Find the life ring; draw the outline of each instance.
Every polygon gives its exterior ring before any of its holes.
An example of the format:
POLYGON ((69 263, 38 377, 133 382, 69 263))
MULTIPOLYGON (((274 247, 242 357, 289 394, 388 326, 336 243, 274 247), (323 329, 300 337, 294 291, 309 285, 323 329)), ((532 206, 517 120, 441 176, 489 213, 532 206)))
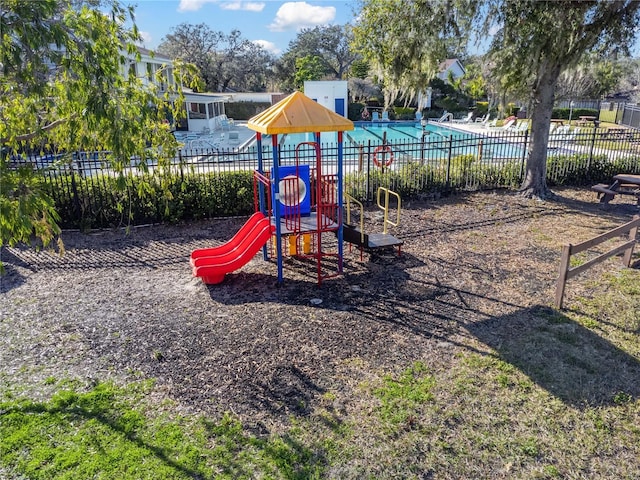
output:
POLYGON ((380 167, 384 166, 385 167, 389 167, 394 160, 394 156, 392 148, 388 145, 381 145, 376 147, 373 154, 373 162, 375 166, 380 167), (383 152, 389 155, 384 163, 382 163, 378 160, 377 156, 379 152, 383 152))

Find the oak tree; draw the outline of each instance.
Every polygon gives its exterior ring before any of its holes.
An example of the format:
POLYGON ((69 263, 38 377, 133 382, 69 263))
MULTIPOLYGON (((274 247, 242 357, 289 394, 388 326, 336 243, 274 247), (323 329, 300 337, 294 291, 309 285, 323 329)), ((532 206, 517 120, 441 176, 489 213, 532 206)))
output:
MULTIPOLYGON (((0 51, 0 141, 2 148, 0 163, 0 245, 14 245, 21 242, 31 243, 34 233, 45 246, 60 234, 53 201, 45 192, 42 176, 29 162, 29 155, 55 152, 62 162, 71 162, 73 152, 91 150, 105 152, 105 160, 118 176, 118 185, 125 189, 127 181, 123 171, 132 156, 138 156, 143 170, 152 156, 162 168, 168 168, 177 146, 166 120, 179 117, 183 101, 180 84, 190 84, 190 79, 181 75, 186 71, 193 75, 193 69, 182 69, 180 64, 173 66, 174 87, 161 92, 154 85, 128 74, 130 63, 140 58, 137 46, 140 36, 133 20, 134 9, 124 7, 115 1, 109 1, 110 11, 105 14, 96 5, 107 2, 52 0, 3 0, 0 15, 2 39, 0 51)), ((166 79, 169 71, 160 69, 157 73, 166 79)))
POLYGON ((616 50, 624 53, 637 33, 640 20, 640 3, 636 0, 598 0, 541 2, 526 0, 454 0, 442 1, 362 0, 359 22, 355 27, 355 41, 360 50, 393 89, 417 86, 427 77, 435 75, 435 67, 447 56, 447 48, 454 44, 465 44, 471 36, 484 40, 491 38, 487 61, 492 62, 504 88, 527 88, 531 108, 531 140, 521 192, 528 197, 546 198, 552 195, 546 184, 546 160, 550 121, 554 103, 556 86, 561 73, 566 69, 577 64, 586 52, 616 50))

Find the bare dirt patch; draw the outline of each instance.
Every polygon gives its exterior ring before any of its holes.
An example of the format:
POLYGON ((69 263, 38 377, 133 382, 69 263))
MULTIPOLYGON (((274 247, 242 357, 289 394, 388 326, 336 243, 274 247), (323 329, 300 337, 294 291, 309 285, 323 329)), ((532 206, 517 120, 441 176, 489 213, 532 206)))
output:
MULTIPOLYGON (((525 325, 531 313, 551 307, 562 244, 582 241, 630 220, 639 209, 623 197, 604 210, 591 192, 584 190, 560 190, 557 202, 527 201, 510 192, 472 193, 426 202, 407 202, 402 211, 402 224, 393 234, 404 240, 403 255, 387 254, 360 257, 358 252, 346 250, 344 275, 317 286, 314 264, 292 258, 285 263, 285 283, 277 284, 275 263, 263 261, 260 255, 240 271, 227 276, 223 284, 209 287, 192 277, 188 261, 190 251, 224 242, 242 225, 244 219, 217 219, 193 224, 136 228, 128 235, 119 230, 90 233, 64 232, 65 256, 19 248, 4 249, 1 254, 8 273, 1 278, 0 347, 0 388, 22 395, 46 396, 46 378, 83 378, 88 384, 107 379, 123 382, 141 378, 157 378, 155 393, 159 401, 168 400, 182 411, 218 416, 229 410, 259 432, 274 431, 293 415, 307 415, 326 391, 346 392, 359 380, 352 376, 364 366, 381 371, 398 371, 419 359, 438 372, 450 368, 457 351, 490 351, 525 325)), ((576 279, 568 285, 566 304, 599 288, 597 282, 576 279)), ((604 271, 621 268, 617 259, 591 269, 588 278, 595 279, 604 271)), ((371 209, 368 225, 371 231, 381 232, 380 219, 371 209)), ((598 401, 598 390, 586 392, 583 400, 598 401)))

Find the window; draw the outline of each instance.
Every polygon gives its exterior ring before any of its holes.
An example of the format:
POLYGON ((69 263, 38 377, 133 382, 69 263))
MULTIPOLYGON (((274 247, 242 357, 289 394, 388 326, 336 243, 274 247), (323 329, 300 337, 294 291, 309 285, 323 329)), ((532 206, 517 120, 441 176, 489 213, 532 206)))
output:
POLYGON ((203 103, 199 103, 189 102, 189 119, 206 119, 206 105, 203 103))

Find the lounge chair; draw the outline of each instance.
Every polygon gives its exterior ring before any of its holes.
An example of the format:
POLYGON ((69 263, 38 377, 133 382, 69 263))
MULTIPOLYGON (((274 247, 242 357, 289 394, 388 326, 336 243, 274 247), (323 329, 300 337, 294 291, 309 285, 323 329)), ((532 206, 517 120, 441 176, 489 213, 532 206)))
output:
POLYGON ((528 121, 525 121, 518 123, 511 126, 508 130, 512 132, 521 133, 528 131, 529 127, 529 123, 528 121))
POLYGON ((558 149, 567 144, 574 142, 581 131, 580 127, 577 127, 570 131, 570 125, 564 125, 556 128, 554 132, 549 135, 548 149, 558 149))
POLYGON ((455 119, 451 120, 452 122, 457 123, 464 123, 462 124, 470 123, 473 116, 473 112, 469 112, 465 118, 459 119, 455 119))
POLYGON ((575 141, 577 136, 579 135, 581 131, 581 127, 576 127, 572 130, 567 129, 566 133, 564 133, 560 135, 556 138, 554 139, 564 142, 571 142, 575 141))
POLYGON ((561 136, 565 135, 569 133, 570 127, 569 125, 560 125, 562 126, 558 126, 553 129, 552 130, 550 126, 550 138, 557 138, 561 136))
POLYGON ((514 118, 512 118, 507 121, 501 127, 497 127, 497 120, 493 122, 492 123, 491 121, 492 125, 488 125, 489 128, 494 128, 495 130, 502 131, 510 131, 516 122, 517 120, 514 118))
POLYGON ((508 131, 516 124, 517 120, 515 119, 509 119, 502 127, 498 127, 503 130, 508 131))
POLYGON ((476 123, 480 123, 483 125, 485 125, 489 119, 490 118, 490 114, 489 113, 481 117, 476 117, 475 122, 476 123))
POLYGON ((379 121, 380 121, 379 112, 375 111, 372 114, 371 122, 372 120, 372 122, 379 121))
POLYGON ((225 115, 224 114, 218 117, 217 116, 218 123, 218 127, 223 130, 227 129, 228 131, 232 130, 230 129, 235 126, 234 121, 233 119, 229 118, 225 115))
POLYGON ((389 113, 387 111, 383 111, 382 114, 382 121, 389 121, 389 113))
POLYGON ((419 122, 420 121, 422 120, 422 112, 420 111, 416 111, 415 114, 415 120, 419 122))

